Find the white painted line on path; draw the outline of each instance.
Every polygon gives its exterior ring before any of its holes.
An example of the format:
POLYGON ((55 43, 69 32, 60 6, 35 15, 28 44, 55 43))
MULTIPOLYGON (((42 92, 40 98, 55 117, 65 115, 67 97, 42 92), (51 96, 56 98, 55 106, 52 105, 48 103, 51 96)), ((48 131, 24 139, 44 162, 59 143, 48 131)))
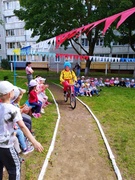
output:
POLYGON ((43 179, 45 175, 48 164, 48 162, 52 153, 53 152, 56 139, 56 137, 59 125, 60 119, 60 114, 58 105, 51 91, 48 89, 53 98, 54 101, 56 106, 58 117, 55 128, 51 144, 48 151, 47 155, 42 167, 41 171, 39 175, 38 180, 43 180, 43 179))

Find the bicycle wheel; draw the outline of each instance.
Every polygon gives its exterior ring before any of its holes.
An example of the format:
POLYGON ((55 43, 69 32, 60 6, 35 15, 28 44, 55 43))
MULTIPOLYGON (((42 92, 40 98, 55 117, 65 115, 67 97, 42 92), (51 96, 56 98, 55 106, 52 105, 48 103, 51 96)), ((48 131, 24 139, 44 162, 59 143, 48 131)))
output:
POLYGON ((76 107, 76 98, 74 94, 71 94, 70 97, 70 104, 72 109, 75 109, 76 107))

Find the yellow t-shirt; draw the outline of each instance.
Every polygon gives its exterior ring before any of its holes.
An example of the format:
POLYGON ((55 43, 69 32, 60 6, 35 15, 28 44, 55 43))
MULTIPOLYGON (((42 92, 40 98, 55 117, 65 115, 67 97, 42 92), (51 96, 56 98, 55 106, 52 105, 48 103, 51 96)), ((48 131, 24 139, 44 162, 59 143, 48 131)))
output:
POLYGON ((74 72, 75 71, 69 71, 71 70, 67 71, 64 69, 63 71, 62 69, 60 76, 60 81, 62 85, 62 82, 66 81, 64 80, 69 80, 69 84, 74 84, 74 81, 77 81, 77 78, 74 72))

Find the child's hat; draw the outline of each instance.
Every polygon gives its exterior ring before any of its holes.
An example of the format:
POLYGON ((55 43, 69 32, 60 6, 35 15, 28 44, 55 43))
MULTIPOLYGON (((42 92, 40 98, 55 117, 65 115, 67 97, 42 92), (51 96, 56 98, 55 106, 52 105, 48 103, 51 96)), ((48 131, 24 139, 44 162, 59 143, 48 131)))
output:
POLYGON ((15 101, 18 97, 20 95, 20 91, 18 87, 16 86, 14 86, 14 96, 11 100, 11 103, 15 101))
POLYGON ((37 81, 35 80, 31 80, 29 84, 29 87, 32 87, 37 86, 37 81))
POLYGON ((41 81, 45 81, 46 79, 47 78, 39 77, 40 82, 41 81))
POLYGON ((66 68, 67 65, 70 69, 71 67, 71 63, 68 61, 67 60, 64 64, 64 68, 66 68))
POLYGON ((14 89, 14 85, 7 81, 0 81, 0 96, 2 96, 9 93, 10 92, 14 89))
POLYGON ((26 91, 26 90, 16 86, 14 86, 14 96, 11 100, 11 103, 13 103, 19 96, 22 91, 23 95, 26 91))

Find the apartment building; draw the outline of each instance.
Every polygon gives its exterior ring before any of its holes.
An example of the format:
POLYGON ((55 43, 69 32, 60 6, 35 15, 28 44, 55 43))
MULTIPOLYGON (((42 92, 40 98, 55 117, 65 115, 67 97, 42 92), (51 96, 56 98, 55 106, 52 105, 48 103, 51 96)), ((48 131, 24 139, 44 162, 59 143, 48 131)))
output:
MULTIPOLYGON (((0 55, 1 59, 6 58, 10 61, 13 61, 14 57, 14 49, 20 48, 31 45, 32 44, 37 42, 38 37, 31 38, 31 33, 33 33, 29 30, 25 30, 24 27, 24 22, 19 20, 14 14, 14 9, 18 9, 20 8, 20 4, 18 0, 1 0, 0 3, 0 10, 3 22, 3 26, 0 26, 0 43, 2 43, 1 48, 0 55), (1 41, 1 37, 3 38, 1 41)), ((17 56, 17 61, 21 61, 27 58, 21 56, 17 56)))
POLYGON ((3 24, 0 24, 0 63, 1 61, 1 60, 6 58, 5 43, 5 31, 4 26, 2 20, 3 20, 2 11, 2 1, 0 1, 0 22, 3 24))
MULTIPOLYGON (((120 42, 116 42, 112 41, 111 43, 111 47, 104 47, 104 40, 101 36, 101 39, 100 37, 96 43, 94 51, 94 56, 107 57, 111 57, 126 58, 135 58, 135 53, 128 44, 124 45, 119 43, 120 42)), ((82 40, 82 45, 86 48, 84 49, 88 49, 88 42, 87 40, 83 35, 82 40)))

